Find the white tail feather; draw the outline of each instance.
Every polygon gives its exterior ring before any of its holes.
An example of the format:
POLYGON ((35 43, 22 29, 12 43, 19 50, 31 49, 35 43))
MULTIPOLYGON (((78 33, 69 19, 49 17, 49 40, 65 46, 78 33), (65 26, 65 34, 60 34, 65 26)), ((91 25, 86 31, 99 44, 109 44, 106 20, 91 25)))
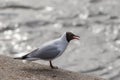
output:
POLYGON ((30 63, 30 61, 26 60, 22 60, 23 63, 30 63))
POLYGON ((28 54, 29 53, 17 53, 19 54, 15 54, 14 57, 14 58, 19 57, 21 57, 28 54))

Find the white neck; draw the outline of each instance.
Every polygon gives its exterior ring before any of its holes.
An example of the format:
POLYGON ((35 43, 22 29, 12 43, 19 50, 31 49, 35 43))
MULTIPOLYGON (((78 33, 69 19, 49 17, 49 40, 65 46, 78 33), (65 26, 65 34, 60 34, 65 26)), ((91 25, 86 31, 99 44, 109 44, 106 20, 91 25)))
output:
POLYGON ((66 33, 65 33, 59 38, 66 43, 68 43, 67 39, 66 38, 66 33))
POLYGON ((57 56, 59 56, 64 52, 67 47, 69 42, 67 41, 66 37, 66 33, 65 33, 59 38, 60 42, 59 48, 61 51, 61 53, 57 56))

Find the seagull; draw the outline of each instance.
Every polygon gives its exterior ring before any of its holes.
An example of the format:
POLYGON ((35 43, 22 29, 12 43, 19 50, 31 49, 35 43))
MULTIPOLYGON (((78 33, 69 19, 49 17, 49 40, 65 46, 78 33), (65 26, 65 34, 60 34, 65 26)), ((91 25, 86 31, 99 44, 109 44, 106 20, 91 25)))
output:
POLYGON ((79 40, 80 37, 76 35, 71 32, 65 32, 62 36, 54 40, 48 42, 44 44, 38 48, 27 54, 21 57, 17 57, 13 59, 18 59, 30 61, 41 60, 39 59, 49 61, 51 69, 52 68, 53 69, 57 69, 58 67, 53 66, 52 61, 54 59, 62 55, 65 50, 67 47, 70 41, 75 39, 79 40))

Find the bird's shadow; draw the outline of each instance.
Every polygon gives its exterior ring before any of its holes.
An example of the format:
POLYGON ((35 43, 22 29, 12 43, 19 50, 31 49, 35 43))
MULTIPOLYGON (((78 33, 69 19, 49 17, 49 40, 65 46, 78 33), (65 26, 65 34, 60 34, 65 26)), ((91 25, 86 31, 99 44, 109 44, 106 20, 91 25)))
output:
POLYGON ((32 74, 36 76, 41 76, 39 75, 50 77, 64 77, 62 76, 66 77, 69 76, 67 73, 60 69, 56 69, 46 68, 36 68, 32 67, 34 68, 21 68, 21 70, 30 74, 32 74))

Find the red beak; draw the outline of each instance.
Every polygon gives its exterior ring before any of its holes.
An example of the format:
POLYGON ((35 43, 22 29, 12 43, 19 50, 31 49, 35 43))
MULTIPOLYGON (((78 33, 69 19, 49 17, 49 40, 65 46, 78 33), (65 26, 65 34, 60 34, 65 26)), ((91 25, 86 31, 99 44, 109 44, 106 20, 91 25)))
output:
POLYGON ((79 40, 80 38, 80 37, 76 35, 72 37, 74 38, 72 39, 76 39, 79 40))

